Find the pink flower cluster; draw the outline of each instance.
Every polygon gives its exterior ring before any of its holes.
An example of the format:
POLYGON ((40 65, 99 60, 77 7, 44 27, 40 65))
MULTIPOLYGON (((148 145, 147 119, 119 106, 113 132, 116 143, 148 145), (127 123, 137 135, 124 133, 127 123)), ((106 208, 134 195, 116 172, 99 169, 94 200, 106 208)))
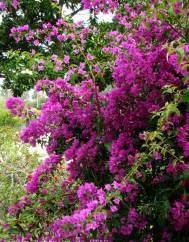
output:
POLYGON ((81 1, 83 4, 85 9, 96 9, 96 13, 98 13, 100 11, 106 12, 110 11, 115 10, 118 6, 119 5, 118 0, 83 0, 81 1))
POLYGON ((31 205, 32 204, 32 200, 27 197, 28 196, 23 196, 15 205, 11 205, 8 210, 8 212, 10 215, 17 214, 27 205, 31 205))
POLYGON ((0 2, 0 10, 2 11, 6 10, 6 4, 2 2, 0 2))
POLYGON ((23 111, 25 106, 24 101, 20 98, 15 97, 11 97, 11 98, 7 100, 6 105, 6 106, 14 116, 22 116, 23 111))
MULTIPOLYGON (((97 229, 103 232, 106 228, 104 222, 106 219, 106 213, 101 212, 97 212, 97 208, 102 205, 105 206, 106 204, 106 197, 105 193, 102 189, 98 189, 93 183, 86 183, 80 186, 77 192, 78 199, 79 201, 79 205, 80 209, 74 212, 74 214, 70 216, 66 216, 61 219, 59 219, 52 225, 52 229, 54 234, 55 235, 49 239, 59 240, 65 238, 69 238, 71 239, 75 237, 79 236, 84 239, 86 234, 97 229)), ((46 240, 49 241, 51 240, 46 240)))
POLYGON ((20 26, 11 28, 11 30, 10 30, 12 34, 16 33, 20 33, 26 31, 30 30, 29 29, 29 25, 22 25, 24 26, 20 26))
POLYGON ((176 231, 181 231, 184 227, 188 227, 189 223, 189 209, 188 211, 189 202, 187 201, 176 201, 172 208, 170 210, 170 223, 174 225, 176 231))
POLYGON ((189 157, 189 142, 188 135, 189 131, 188 116, 186 121, 186 123, 183 127, 179 128, 178 137, 178 141, 180 146, 183 150, 184 151, 184 155, 185 157, 189 157))
POLYGON ((34 173, 31 177, 30 181, 27 183, 26 188, 27 192, 30 193, 36 193, 38 191, 41 179, 42 177, 44 180, 45 175, 52 172, 56 165, 60 162, 61 158, 59 155, 52 155, 48 158, 42 163, 37 167, 34 173))

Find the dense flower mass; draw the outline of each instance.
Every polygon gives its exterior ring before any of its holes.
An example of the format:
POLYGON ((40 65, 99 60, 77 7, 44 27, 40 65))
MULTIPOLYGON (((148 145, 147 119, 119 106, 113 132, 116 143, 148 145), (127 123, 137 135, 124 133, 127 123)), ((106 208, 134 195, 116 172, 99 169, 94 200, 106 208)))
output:
MULTIPOLYGON (((17 234, 22 242, 28 231, 35 241, 86 241, 93 240, 151 242, 181 241, 187 238, 189 219, 188 203, 189 199, 188 190, 189 167, 188 163, 189 149, 188 130, 188 104, 189 100, 188 83, 188 65, 189 49, 186 40, 189 36, 176 25, 181 17, 183 22, 189 5, 178 2, 153 1, 146 5, 132 3, 122 4, 117 1, 107 0, 83 1, 84 7, 96 11, 115 11, 115 29, 107 30, 102 41, 95 27, 84 27, 81 23, 75 24, 59 19, 56 24, 46 23, 34 33, 28 25, 18 26, 11 30, 11 35, 18 42, 23 41, 32 42, 31 54, 35 57, 36 51, 44 45, 49 48, 55 43, 66 47, 70 42, 74 53, 64 52, 38 58, 37 55, 32 68, 44 74, 35 86, 35 91, 45 91, 49 98, 43 105, 37 118, 30 121, 28 126, 21 133, 21 140, 34 146, 38 143, 42 144, 47 150, 49 157, 38 166, 26 184, 27 198, 10 207, 9 213, 18 217, 22 222, 26 213, 29 218, 34 210, 36 217, 22 229, 16 224, 17 234), (97 40, 99 51, 91 48, 97 40), (53 70, 53 75, 49 74, 49 65, 53 70)), ((24 106, 21 100, 13 98, 7 101, 7 106, 13 114, 20 114, 24 106)))

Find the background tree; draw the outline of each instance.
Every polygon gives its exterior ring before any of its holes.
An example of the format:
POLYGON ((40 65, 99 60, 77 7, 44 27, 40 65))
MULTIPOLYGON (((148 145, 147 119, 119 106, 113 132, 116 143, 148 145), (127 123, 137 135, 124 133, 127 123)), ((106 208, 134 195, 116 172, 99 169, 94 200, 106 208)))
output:
POLYGON ((41 27, 42 23, 49 22, 53 24, 62 16, 62 9, 65 7, 72 10, 71 16, 75 15, 78 11, 82 9, 82 6, 78 0, 67 1, 63 0, 59 2, 58 1, 44 0, 37 1, 35 0, 21 0, 19 1, 15 0, 11 1, 7 0, 0 3, 0 8, 2 20, 0 24, 0 76, 4 78, 3 88, 12 90, 14 96, 21 96, 23 92, 33 87, 34 78, 26 74, 15 77, 10 73, 14 73, 15 68, 19 68, 19 64, 23 65, 27 62, 26 58, 21 64, 19 59, 18 61, 18 54, 14 55, 13 52, 19 50, 19 55, 22 55, 23 51, 25 54, 31 50, 31 46, 29 43, 23 42, 16 43, 14 39, 10 37, 10 31, 12 27, 18 26, 29 25, 34 32, 36 29, 41 27), (11 56, 9 53, 11 50, 11 56), (12 54, 15 56, 13 58, 12 54))

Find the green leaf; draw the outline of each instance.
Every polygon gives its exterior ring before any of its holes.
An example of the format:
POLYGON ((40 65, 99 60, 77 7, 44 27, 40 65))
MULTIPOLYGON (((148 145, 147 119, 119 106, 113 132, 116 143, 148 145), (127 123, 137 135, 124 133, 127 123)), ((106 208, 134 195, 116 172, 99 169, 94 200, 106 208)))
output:
POLYGON ((187 82, 189 79, 189 73, 187 73, 187 74, 183 79, 184 82, 187 82))
POLYGON ((174 159, 172 162, 173 166, 175 167, 177 163, 177 159, 174 159))
POLYGON ((178 59, 178 63, 180 64, 183 60, 185 56, 185 53, 183 49, 181 48, 180 47, 177 51, 179 56, 178 59))
POLYGON ((100 132, 101 134, 101 132, 103 128, 103 123, 101 118, 97 118, 96 121, 96 128, 99 134, 100 132))
POLYGON ((168 119, 170 114, 175 113, 178 115, 180 115, 180 112, 178 108, 177 109, 177 104, 173 103, 170 103, 166 105, 166 108, 164 112, 164 117, 167 121, 168 119))
POLYGON ((108 143, 104 144, 104 145, 109 152, 110 152, 111 148, 111 143, 108 143))
POLYGON ((164 20, 164 16, 162 12, 157 12, 157 16, 160 20, 164 20))
POLYGON ((168 9, 168 13, 170 16, 174 16, 175 15, 173 7, 172 6, 168 9))
POLYGON ((184 102, 188 103, 189 101, 189 90, 185 91, 185 92, 183 96, 183 102, 184 102))

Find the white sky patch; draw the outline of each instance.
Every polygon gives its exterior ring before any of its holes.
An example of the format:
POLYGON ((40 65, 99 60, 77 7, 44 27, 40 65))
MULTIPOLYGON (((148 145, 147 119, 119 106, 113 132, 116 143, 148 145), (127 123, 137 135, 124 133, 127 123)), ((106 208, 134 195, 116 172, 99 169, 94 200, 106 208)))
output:
MULTIPOLYGON (((84 22, 88 21, 88 20, 90 16, 89 10, 81 10, 83 11, 79 11, 76 15, 73 16, 73 20, 75 23, 80 21, 84 21, 84 22)), ((96 16, 98 16, 98 21, 101 22, 111 22, 113 18, 114 15, 112 13, 106 14, 100 13, 96 16)), ((65 16, 70 14, 73 12, 69 9, 65 8, 63 8, 63 16, 65 16)))
POLYGON ((0 78, 0 87, 3 83, 3 78, 0 78))

